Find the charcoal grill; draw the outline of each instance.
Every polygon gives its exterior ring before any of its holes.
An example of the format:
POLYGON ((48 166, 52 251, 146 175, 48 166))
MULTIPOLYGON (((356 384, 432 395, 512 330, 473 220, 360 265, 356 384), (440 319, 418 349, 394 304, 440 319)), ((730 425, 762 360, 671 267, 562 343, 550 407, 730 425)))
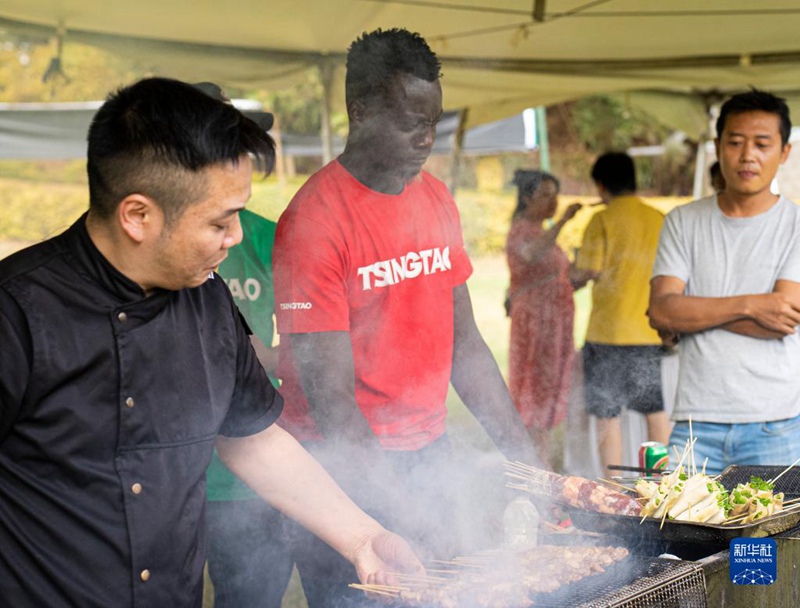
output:
POLYGON ((705 582, 701 568, 694 563, 676 560, 631 556, 607 569, 604 573, 587 577, 550 593, 533 594, 531 598, 536 608, 563 608, 570 605, 579 608, 707 608, 705 582))
MULTIPOLYGON (((631 555, 619 562, 606 568, 603 572, 589 575, 577 581, 565 584, 556 591, 532 593, 528 596, 533 608, 707 608, 706 584, 702 569, 694 562, 631 555)), ((473 601, 462 598, 458 608, 486 608, 485 604, 477 600, 473 601)), ((428 605, 424 608, 440 608, 435 605, 428 605)))

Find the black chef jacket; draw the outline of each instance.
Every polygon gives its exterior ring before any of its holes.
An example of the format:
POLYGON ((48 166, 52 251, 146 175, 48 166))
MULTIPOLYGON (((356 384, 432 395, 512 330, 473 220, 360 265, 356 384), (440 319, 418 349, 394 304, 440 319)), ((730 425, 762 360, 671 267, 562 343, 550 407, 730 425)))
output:
POLYGON ((85 215, 63 234, 0 261, 0 605, 13 607, 192 608, 201 606, 205 549, 205 474, 217 434, 243 437, 263 430, 278 418, 283 404, 259 364, 224 282, 217 275, 198 288, 175 291, 160 290, 146 298, 140 287, 115 270, 92 244, 85 227, 85 215))

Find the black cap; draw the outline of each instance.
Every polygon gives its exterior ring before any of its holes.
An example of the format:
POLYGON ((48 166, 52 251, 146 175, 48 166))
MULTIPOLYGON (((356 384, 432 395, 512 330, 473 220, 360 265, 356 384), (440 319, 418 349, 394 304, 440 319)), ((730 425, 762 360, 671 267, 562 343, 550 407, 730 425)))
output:
MULTIPOLYGON (((225 103, 231 103, 231 99, 219 85, 211 82, 204 81, 204 82, 193 83, 192 86, 212 98, 225 103)), ((274 123, 274 118, 273 114, 265 111, 246 110, 241 112, 249 118, 254 121, 265 131, 269 131, 272 127, 274 123)))

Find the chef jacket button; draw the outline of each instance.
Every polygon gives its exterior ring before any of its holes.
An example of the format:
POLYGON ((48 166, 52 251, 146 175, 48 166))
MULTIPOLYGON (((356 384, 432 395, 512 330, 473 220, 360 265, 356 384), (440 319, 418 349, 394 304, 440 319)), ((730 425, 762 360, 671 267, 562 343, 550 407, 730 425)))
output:
POLYGON ((125 405, 129 408, 133 408, 135 404, 135 402, 133 398, 129 397, 125 400, 125 405))
POLYGON ((123 323, 127 321, 128 319, 128 317, 126 313, 124 312, 120 312, 118 315, 118 320, 123 323))
POLYGON ((131 490, 134 494, 139 495, 142 491, 142 485, 139 483, 135 483, 131 486, 131 490))
POLYGON ((140 576, 141 580, 145 582, 149 580, 150 576, 150 572, 149 569, 145 569, 141 571, 140 576))

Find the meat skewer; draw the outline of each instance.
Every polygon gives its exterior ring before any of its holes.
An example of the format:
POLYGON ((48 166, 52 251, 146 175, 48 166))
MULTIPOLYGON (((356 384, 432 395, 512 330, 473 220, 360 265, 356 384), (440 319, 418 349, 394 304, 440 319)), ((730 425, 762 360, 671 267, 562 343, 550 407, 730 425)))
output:
MULTIPOLYGON (((598 573, 626 558, 629 552, 625 547, 566 547, 550 545, 541 545, 532 550, 518 553, 498 551, 487 556, 481 555, 478 559, 484 563, 480 570, 469 567, 454 571, 452 578, 398 575, 399 585, 368 585, 354 584, 349 586, 371 593, 395 598, 410 606, 436 606, 440 608, 458 608, 462 606, 472 606, 478 608, 526 608, 532 604, 531 594, 554 592, 565 585, 598 573)), ((454 558, 451 563, 468 564, 477 560, 473 558, 454 558)))
POLYGON ((528 466, 523 463, 505 461, 506 475, 529 482, 523 485, 518 484, 512 487, 525 490, 533 494, 549 498, 566 505, 600 513, 628 515, 639 515, 641 505, 632 497, 611 489, 604 485, 587 479, 575 476, 565 476, 528 466))

